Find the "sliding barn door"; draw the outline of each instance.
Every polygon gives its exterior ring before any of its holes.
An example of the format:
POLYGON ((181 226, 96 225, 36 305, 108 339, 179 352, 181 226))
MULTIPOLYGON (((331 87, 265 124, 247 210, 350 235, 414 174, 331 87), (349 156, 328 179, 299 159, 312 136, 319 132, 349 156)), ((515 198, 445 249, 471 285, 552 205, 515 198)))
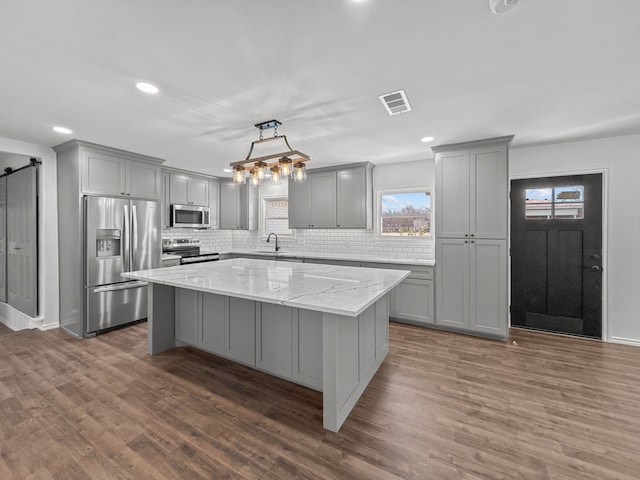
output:
POLYGON ((7 302, 6 277, 6 190, 7 180, 6 176, 0 177, 0 302, 7 302))
POLYGON ((33 317, 37 316, 38 311, 37 296, 37 181, 37 167, 29 167, 8 175, 7 180, 7 279, 8 303, 15 308, 33 317))

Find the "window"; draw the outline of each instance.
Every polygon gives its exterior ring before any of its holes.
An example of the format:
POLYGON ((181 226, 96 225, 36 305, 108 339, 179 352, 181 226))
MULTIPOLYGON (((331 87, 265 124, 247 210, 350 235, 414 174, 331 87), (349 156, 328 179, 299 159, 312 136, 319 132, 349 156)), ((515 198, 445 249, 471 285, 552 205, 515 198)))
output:
POLYGON ((526 189, 525 215, 527 220, 544 219, 584 219, 584 186, 580 185, 573 186, 568 186, 549 188, 526 189))
POLYGON ((431 225, 432 221, 431 206, 431 191, 407 190, 405 191, 387 191, 379 193, 378 216, 378 226, 380 236, 390 238, 411 237, 415 238, 431 236, 431 225))
POLYGON ((288 201, 287 197, 270 197, 266 198, 263 198, 263 236, 273 232, 279 235, 292 235, 293 233, 288 224, 288 201))

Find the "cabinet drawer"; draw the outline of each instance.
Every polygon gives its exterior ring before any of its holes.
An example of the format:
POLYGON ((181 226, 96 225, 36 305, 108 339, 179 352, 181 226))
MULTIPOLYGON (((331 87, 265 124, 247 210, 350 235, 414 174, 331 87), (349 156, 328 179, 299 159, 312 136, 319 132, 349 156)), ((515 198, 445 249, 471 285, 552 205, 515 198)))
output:
POLYGON ((411 270, 411 273, 408 278, 430 280, 434 280, 434 267, 422 265, 414 265, 398 264, 386 263, 364 262, 360 264, 362 267, 401 270, 411 270))

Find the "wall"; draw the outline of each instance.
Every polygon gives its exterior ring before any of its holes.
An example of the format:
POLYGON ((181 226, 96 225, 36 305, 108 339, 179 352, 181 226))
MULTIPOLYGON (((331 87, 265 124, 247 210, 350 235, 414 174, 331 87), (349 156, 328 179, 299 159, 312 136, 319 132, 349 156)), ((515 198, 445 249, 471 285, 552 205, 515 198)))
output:
POLYGON ((640 237, 640 212, 638 208, 638 179, 640 175, 640 134, 602 139, 516 149, 510 151, 510 176, 519 178, 554 175, 586 171, 605 171, 607 182, 605 186, 605 206, 606 250, 603 256, 606 279, 606 293, 605 302, 607 327, 603 338, 610 341, 640 345, 640 323, 637 300, 640 283, 640 249, 637 244, 640 237))
POLYGON ((0 321, 14 329, 33 328, 37 327, 43 329, 54 328, 58 326, 58 257, 57 200, 56 155, 50 148, 43 146, 0 137, 0 152, 35 157, 42 161, 40 168, 39 225, 39 244, 38 248, 39 268, 38 288, 39 292, 39 316, 33 319, 5 303, 0 303, 0 321))
MULTIPOLYGON (((367 256, 393 258, 417 258, 434 259, 434 243, 432 239, 409 240, 405 239, 397 240, 378 238, 373 230, 347 229, 314 229, 312 230, 296 230, 293 238, 279 237, 279 244, 284 251, 347 254, 356 252, 367 256)), ((393 188, 434 188, 434 164, 433 159, 395 164, 385 164, 375 167, 373 174, 373 190, 393 188)), ((254 249, 266 247, 265 238, 258 232, 233 231, 233 249, 254 249)), ((265 184, 260 187, 260 199, 269 196, 287 196, 287 185, 284 181, 282 185, 276 186, 265 184)))

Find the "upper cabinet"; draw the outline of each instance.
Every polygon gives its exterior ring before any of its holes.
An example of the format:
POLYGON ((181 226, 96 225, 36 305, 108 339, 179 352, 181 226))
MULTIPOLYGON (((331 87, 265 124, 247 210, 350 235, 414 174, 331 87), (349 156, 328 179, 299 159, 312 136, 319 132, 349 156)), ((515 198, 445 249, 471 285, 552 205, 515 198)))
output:
POLYGON ((367 164, 360 167, 340 170, 337 173, 337 228, 356 228, 372 229, 373 192, 372 181, 373 164, 367 164))
POLYGON ((288 200, 289 210, 289 227, 301 229, 312 228, 336 228, 336 171, 327 172, 309 172, 305 182, 299 182, 289 181, 289 196, 288 200))
POLYGON ((358 164, 344 166, 317 169, 308 171, 307 182, 299 182, 289 181, 289 228, 304 229, 355 228, 372 228, 372 177, 373 165, 366 162, 358 164))
POLYGON ((161 173, 160 166, 164 160, 137 154, 78 140, 72 140, 54 147, 60 158, 64 157, 66 170, 78 176, 80 193, 87 194, 130 197, 154 200, 160 200, 162 193, 161 173))
POLYGON ((497 139, 493 142, 470 144, 465 149, 465 144, 460 144, 451 150, 447 149, 440 151, 438 147, 434 147, 436 162, 436 238, 486 238, 501 239, 507 237, 507 216, 508 194, 507 169, 507 141, 497 139))
POLYGON ((219 204, 219 186, 220 180, 216 177, 209 176, 202 174, 179 169, 169 168, 162 168, 162 175, 163 221, 163 228, 170 228, 171 204, 209 207, 210 211, 209 217, 210 221, 210 228, 218 228, 220 207, 219 204))
POLYGON ((236 184, 229 180, 220 182, 220 210, 219 221, 220 229, 247 230, 256 230, 258 226, 258 189, 250 186, 246 183, 242 184, 236 184))
POLYGON ((83 152, 81 169, 82 173, 82 192, 92 194, 111 195, 150 199, 158 199, 161 194, 161 181, 159 165, 88 150, 83 152))
POLYGON ((169 202, 173 204, 209 206, 209 179, 186 175, 184 174, 171 173, 169 181, 169 202))

